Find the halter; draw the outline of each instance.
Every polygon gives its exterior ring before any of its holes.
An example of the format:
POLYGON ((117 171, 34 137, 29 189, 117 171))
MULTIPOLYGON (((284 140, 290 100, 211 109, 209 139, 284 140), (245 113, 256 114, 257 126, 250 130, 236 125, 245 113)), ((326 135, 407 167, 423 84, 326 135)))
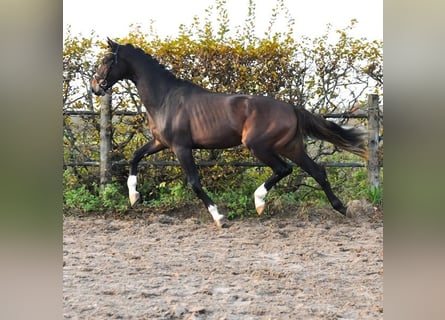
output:
POLYGON ((102 80, 99 85, 103 90, 107 90, 107 79, 110 72, 114 63, 115 64, 117 65, 118 61, 118 53, 120 46, 121 45, 117 44, 115 52, 111 52, 112 55, 114 55, 114 59, 110 65, 105 76, 106 77, 103 77, 96 73, 92 76, 96 79, 96 81, 102 80))

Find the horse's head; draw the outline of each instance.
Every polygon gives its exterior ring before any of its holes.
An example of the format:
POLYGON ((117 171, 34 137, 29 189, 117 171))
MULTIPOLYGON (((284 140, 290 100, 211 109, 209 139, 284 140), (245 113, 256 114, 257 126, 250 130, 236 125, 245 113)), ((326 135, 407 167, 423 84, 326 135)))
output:
POLYGON ((121 46, 117 43, 113 41, 108 38, 108 45, 110 52, 102 59, 101 63, 98 68, 91 81, 91 85, 93 93, 97 95, 104 95, 108 89, 110 89, 117 81, 121 80, 123 75, 124 69, 124 63, 120 61, 119 56, 119 50, 121 46))

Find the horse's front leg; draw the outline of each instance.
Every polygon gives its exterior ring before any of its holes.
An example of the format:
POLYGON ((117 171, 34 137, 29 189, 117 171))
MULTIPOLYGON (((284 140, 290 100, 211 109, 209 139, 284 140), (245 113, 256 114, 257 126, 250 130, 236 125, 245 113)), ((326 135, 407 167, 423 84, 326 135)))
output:
POLYGON ((131 206, 134 206, 140 199, 140 195, 138 191, 136 191, 137 179, 137 168, 139 163, 141 159, 147 156, 158 152, 166 148, 162 143, 155 139, 150 141, 146 144, 137 150, 134 154, 131 161, 130 174, 127 181, 127 184, 129 192, 129 197, 131 206))
POLYGON ((173 149, 187 177, 188 181, 191 185, 193 190, 200 199, 201 199, 212 216, 218 228, 222 227, 224 216, 218 212, 217 206, 215 204, 205 192, 202 187, 200 182, 199 175, 192 153, 191 149, 183 147, 174 147, 173 149))

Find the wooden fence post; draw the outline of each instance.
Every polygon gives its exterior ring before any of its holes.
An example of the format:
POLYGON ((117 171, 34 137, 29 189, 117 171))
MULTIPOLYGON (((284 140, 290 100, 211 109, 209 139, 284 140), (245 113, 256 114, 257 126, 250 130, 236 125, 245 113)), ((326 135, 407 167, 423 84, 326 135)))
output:
POLYGON ((369 187, 379 187, 379 171, 380 171, 378 154, 379 140, 379 96, 375 94, 369 94, 368 97, 368 158, 367 163, 368 173, 369 187))
POLYGON ((107 93, 101 97, 100 112, 100 186, 102 190, 107 184, 111 183, 111 150, 112 146, 111 139, 111 129, 112 125, 111 108, 111 93, 107 93))

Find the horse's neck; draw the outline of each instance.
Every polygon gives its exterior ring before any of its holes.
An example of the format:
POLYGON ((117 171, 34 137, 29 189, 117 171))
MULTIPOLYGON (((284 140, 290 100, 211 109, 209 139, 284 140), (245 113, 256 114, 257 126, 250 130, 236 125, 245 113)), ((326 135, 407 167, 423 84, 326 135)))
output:
POLYGON ((200 87, 178 79, 167 71, 163 70, 161 66, 151 65, 142 59, 138 60, 134 60, 132 68, 134 73, 134 79, 132 79, 136 86, 141 100, 147 109, 147 111, 154 115, 159 111, 161 112, 165 112, 165 110, 161 110, 164 106, 165 98, 174 90, 184 86, 191 86, 199 89, 200 87))
POLYGON ((165 84, 167 80, 162 74, 160 77, 155 77, 153 73, 152 74, 146 66, 139 68, 134 68, 138 71, 135 78, 133 81, 135 84, 139 95, 146 108, 150 109, 152 111, 156 111, 161 105, 165 95, 167 94, 167 87, 165 84))

